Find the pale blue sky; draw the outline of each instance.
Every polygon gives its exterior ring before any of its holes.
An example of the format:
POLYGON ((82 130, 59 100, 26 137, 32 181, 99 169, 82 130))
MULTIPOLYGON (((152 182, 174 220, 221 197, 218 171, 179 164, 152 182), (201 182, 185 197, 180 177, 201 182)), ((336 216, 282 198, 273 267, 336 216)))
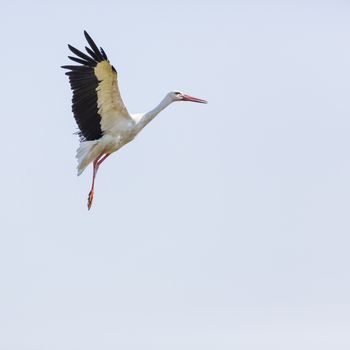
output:
POLYGON ((350 2, 344 1, 181 1, 139 1, 41 1, 4 3, 0 14, 2 122, 0 272, 0 350, 181 349, 220 350, 350 349, 349 215, 350 211, 350 2), (68 63, 67 42, 79 48, 85 47, 84 28, 103 47, 119 73, 120 89, 130 112, 143 112, 153 108, 169 90, 177 89, 208 100, 208 105, 177 103, 165 110, 133 142, 111 157, 101 166, 97 181, 94 207, 89 213, 85 206, 90 184, 91 168, 77 179, 74 158, 78 140, 70 104, 71 94, 66 76, 60 66, 68 63))

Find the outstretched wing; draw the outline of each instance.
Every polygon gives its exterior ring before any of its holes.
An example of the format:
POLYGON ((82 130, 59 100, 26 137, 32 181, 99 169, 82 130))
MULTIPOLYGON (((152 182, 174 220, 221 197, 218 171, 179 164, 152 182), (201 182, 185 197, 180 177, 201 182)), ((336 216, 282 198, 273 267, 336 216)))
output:
POLYGON ((120 122, 132 120, 124 104, 120 95, 117 78, 117 73, 113 66, 110 64, 106 54, 102 48, 99 49, 86 31, 83 32, 90 46, 85 48, 88 54, 86 54, 68 44, 69 49, 78 57, 67 56, 73 61, 81 65, 67 65, 61 67, 69 70, 66 74, 69 78, 71 88, 73 92, 72 105, 72 110, 76 121, 80 131, 78 133, 82 141, 87 140, 95 140, 101 138, 104 133, 120 122))

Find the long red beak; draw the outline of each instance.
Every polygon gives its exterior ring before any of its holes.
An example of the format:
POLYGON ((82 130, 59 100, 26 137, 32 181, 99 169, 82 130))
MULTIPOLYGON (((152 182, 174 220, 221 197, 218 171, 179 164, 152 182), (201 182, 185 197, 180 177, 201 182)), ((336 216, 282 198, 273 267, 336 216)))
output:
POLYGON ((205 100, 194 97, 184 94, 182 94, 183 99, 181 100, 186 101, 187 101, 199 103, 206 103, 204 104, 209 103, 205 100))

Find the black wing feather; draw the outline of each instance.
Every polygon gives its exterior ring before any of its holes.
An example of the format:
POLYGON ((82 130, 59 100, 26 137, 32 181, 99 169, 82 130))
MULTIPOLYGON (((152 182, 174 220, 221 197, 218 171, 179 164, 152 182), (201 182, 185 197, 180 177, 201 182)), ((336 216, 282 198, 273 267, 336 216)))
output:
POLYGON ((79 63, 86 66, 94 66, 94 61, 89 61, 74 57, 70 56, 68 56, 68 58, 75 62, 79 63))
POLYGON ((79 72, 86 71, 90 71, 91 69, 91 67, 89 66, 85 66, 69 65, 63 65, 65 66, 61 66, 61 68, 66 69, 68 69, 72 71, 79 72))
POLYGON ((68 44, 68 47, 72 53, 73 53, 79 57, 83 59, 92 63, 96 63, 95 60, 85 54, 79 50, 72 46, 68 44))
POLYGON ((100 49, 102 55, 104 59, 108 61, 108 58, 105 52, 101 46, 100 49))
POLYGON ((86 47, 87 55, 79 50, 68 44, 69 50, 78 57, 67 56, 73 61, 82 65, 66 65, 61 67, 69 71, 65 73, 69 78, 70 85, 73 93, 72 102, 72 110, 79 129, 78 135, 80 136, 81 141, 94 140, 98 139, 102 137, 102 132, 100 123, 101 117, 98 112, 97 99, 97 89, 99 82, 95 76, 94 69, 99 62, 106 60, 108 61, 107 55, 102 48, 99 50, 95 43, 86 31, 83 32, 91 48, 86 47))
POLYGON ((91 37, 90 36, 85 30, 84 33, 85 37, 89 44, 91 48, 99 59, 100 59, 102 62, 103 58, 101 54, 101 53, 91 37))
POLYGON ((95 52, 88 47, 85 47, 86 51, 88 52, 91 57, 93 57, 96 62, 99 62, 103 60, 102 58, 101 60, 99 56, 95 54, 95 52))

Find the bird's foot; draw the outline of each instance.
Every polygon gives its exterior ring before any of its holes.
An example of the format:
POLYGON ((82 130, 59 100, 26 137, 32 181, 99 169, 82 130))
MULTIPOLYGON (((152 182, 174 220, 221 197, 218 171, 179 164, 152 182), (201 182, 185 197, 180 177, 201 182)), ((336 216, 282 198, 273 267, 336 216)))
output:
POLYGON ((92 189, 89 193, 88 198, 88 203, 87 207, 88 205, 88 210, 92 209, 91 208, 94 196, 94 192, 92 189))

